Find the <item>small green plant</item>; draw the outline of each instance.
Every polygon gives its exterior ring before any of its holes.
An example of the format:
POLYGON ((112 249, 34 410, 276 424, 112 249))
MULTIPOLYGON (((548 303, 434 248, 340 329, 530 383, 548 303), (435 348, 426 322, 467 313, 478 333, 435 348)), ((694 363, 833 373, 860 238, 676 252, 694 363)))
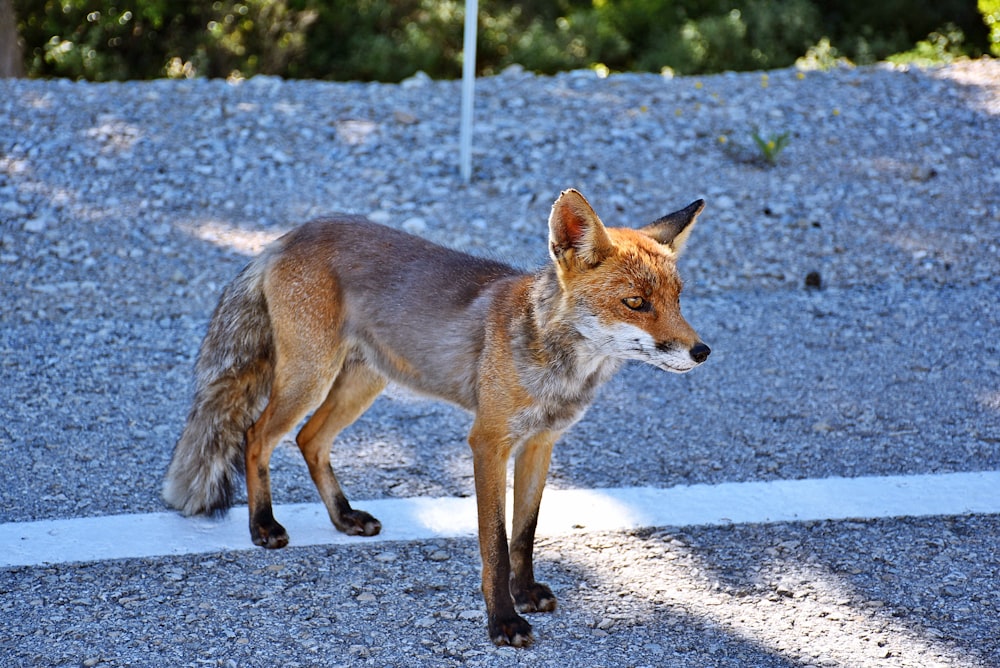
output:
POLYGON ((759 150, 761 159, 767 164, 772 166, 776 164, 779 156, 790 142, 790 133, 786 131, 779 134, 770 134, 766 138, 761 135, 759 129, 754 129, 751 133, 751 137, 759 150))
POLYGON ((772 167, 777 164, 779 156, 790 143, 791 139, 791 133, 787 131, 775 134, 762 135, 759 129, 755 127, 749 132, 753 145, 732 139, 729 133, 718 134, 716 141, 721 150, 732 159, 737 162, 759 166, 772 167))

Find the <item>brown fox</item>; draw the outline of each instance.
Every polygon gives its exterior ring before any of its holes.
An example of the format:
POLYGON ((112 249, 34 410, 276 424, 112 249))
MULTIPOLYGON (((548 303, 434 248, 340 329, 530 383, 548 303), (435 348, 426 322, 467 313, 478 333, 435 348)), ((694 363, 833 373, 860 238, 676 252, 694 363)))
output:
POLYGON ((550 265, 530 275, 499 262, 468 255, 355 216, 310 222, 286 234, 252 261, 225 290, 212 318, 197 361, 195 397, 182 435, 176 445, 163 488, 164 499, 185 514, 222 513, 231 505, 239 477, 245 474, 252 541, 267 548, 285 547, 289 537, 273 514, 268 461, 279 440, 312 412, 295 438, 334 526, 347 534, 374 536, 382 527, 373 516, 350 506, 331 467, 330 452, 334 437, 363 413, 390 381, 457 404, 475 414, 468 440, 473 456, 484 592, 490 638, 498 645, 524 646, 532 642, 531 627, 517 612, 554 611, 557 601, 549 587, 535 581, 532 553, 538 511, 554 441, 581 417, 598 389, 627 360, 638 360, 668 371, 685 372, 704 362, 711 352, 681 315, 676 259, 705 203, 699 200, 640 229, 606 228, 581 193, 568 189, 554 202, 549 219, 550 265), (512 534, 509 546, 505 526, 506 466, 512 453, 515 459, 512 534))

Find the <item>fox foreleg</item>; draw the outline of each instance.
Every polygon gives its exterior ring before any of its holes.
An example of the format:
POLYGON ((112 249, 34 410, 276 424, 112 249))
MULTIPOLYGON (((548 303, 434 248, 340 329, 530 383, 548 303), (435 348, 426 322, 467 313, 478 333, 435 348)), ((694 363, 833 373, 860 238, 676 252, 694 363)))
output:
POLYGON ((511 595, 510 584, 511 567, 505 522, 506 466, 510 453, 510 440, 506 434, 498 435, 477 423, 470 434, 469 442, 472 449, 478 516, 479 538, 482 563, 482 590, 487 610, 489 636, 496 645, 528 646, 532 641, 531 625, 516 613, 511 595))
POLYGON ((547 475, 552 449, 558 434, 546 431, 528 440, 515 456, 513 519, 510 552, 511 571, 510 580, 510 589, 516 609, 520 612, 547 612, 555 610, 557 605, 556 598, 549 587, 535 581, 533 566, 533 545, 541 498, 547 475))

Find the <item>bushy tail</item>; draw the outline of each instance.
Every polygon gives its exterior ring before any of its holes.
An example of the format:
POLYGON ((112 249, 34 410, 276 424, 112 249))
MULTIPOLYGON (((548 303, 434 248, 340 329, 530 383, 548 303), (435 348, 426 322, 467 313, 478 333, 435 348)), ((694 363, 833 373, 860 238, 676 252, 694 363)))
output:
POLYGON ((262 411, 273 381, 274 347, 272 327, 262 287, 263 262, 259 259, 247 266, 225 290, 213 315, 199 354, 195 370, 195 396, 184 430, 175 447, 162 492, 165 501, 186 515, 224 513, 233 503, 237 485, 244 475, 245 433, 262 411))

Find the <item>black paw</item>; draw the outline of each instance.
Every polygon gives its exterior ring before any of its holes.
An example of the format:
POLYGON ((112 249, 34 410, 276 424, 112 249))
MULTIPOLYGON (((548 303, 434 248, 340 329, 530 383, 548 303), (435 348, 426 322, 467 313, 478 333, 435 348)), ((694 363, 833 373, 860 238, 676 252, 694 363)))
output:
POLYGON ((256 545, 271 549, 275 549, 285 547, 289 541, 289 537, 287 532, 284 527, 272 519, 269 523, 257 523, 251 526, 250 532, 252 541, 256 545))
POLYGON ((368 513, 360 510, 351 510, 341 514, 340 521, 337 525, 337 528, 346 534, 350 535, 367 536, 374 536, 380 533, 381 529, 381 524, 378 520, 368 513))
POLYGON ((557 606, 557 599, 549 587, 540 583, 534 583, 529 587, 519 591, 512 591, 516 610, 521 613, 540 612, 550 612, 555 610, 557 606))
POLYGON ((491 639, 497 646, 527 647, 533 642, 533 638, 530 624, 518 615, 514 614, 502 618, 490 616, 488 626, 491 639))

